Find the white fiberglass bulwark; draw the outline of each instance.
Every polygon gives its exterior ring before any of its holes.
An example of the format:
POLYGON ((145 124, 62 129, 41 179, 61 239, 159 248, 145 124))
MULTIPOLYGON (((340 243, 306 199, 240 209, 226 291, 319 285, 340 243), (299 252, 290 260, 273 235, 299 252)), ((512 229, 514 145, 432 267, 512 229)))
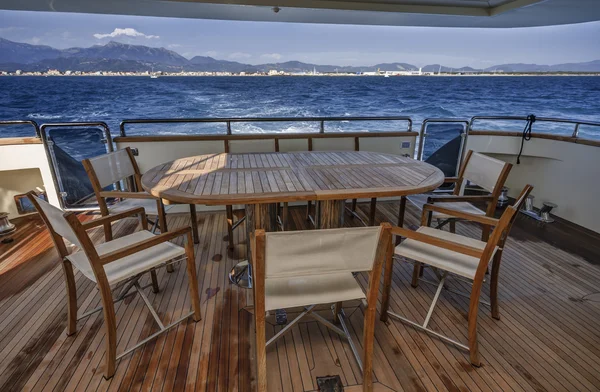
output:
POLYGON ((492 27, 499 28, 540 26, 579 23, 600 20, 600 1, 596 0, 101 0, 3 0, 0 4, 0 9, 133 15, 211 19, 287 22, 410 26, 467 27, 492 27))

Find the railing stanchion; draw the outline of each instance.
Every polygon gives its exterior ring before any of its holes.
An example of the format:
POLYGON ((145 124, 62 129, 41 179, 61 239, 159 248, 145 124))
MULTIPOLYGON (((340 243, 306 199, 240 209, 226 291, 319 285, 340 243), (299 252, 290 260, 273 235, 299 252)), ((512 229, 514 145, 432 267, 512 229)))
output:
POLYGON ((324 133, 325 131, 324 121, 322 119, 320 122, 320 133, 324 133))

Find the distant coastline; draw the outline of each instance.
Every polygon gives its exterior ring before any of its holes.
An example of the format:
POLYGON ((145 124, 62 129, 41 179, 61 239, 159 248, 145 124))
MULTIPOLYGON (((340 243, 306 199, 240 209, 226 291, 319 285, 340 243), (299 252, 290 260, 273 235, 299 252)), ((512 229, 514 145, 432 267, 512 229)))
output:
POLYGON ((431 64, 419 66, 403 62, 392 62, 367 65, 336 65, 312 64, 299 61, 290 61, 260 64, 248 64, 205 56, 198 56, 187 58, 172 50, 141 45, 130 45, 112 41, 104 45, 96 45, 86 48, 77 48, 58 49, 47 46, 15 42, 0 38, 0 75, 67 76, 194 76, 388 76, 435 76, 439 75, 456 76, 477 76, 566 75, 600 75, 600 60, 584 62, 547 65, 521 63, 499 64, 484 68, 478 68, 469 66, 451 67, 440 64, 431 64))
POLYGON ((401 74, 395 75, 387 73, 374 74, 340 73, 318 73, 314 74, 308 73, 292 73, 280 72, 276 74, 263 73, 205 72, 180 72, 176 73, 160 72, 155 73, 141 72, 120 72, 106 71, 84 72, 63 72, 55 70, 51 70, 46 72, 4 72, 0 71, 0 77, 116 77, 143 77, 148 78, 171 77, 372 77, 376 78, 387 77, 405 77, 409 78, 416 77, 425 77, 429 78, 442 77, 542 77, 546 76, 559 77, 585 77, 600 76, 600 72, 551 72, 547 73, 541 72, 511 72, 494 73, 482 72, 447 73, 401 74))

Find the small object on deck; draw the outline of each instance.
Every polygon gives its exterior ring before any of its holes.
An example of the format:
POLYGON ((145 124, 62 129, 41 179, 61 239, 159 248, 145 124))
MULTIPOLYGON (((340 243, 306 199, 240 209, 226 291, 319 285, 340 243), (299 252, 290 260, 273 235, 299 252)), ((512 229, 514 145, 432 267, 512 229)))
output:
MULTIPOLYGON (((16 226, 9 221, 8 217, 8 213, 4 212, 0 212, 0 237, 6 236, 16 231, 16 226)), ((13 238, 5 238, 1 240, 3 244, 7 244, 13 242, 13 238)))
POLYGON ((318 391, 323 392, 343 392, 344 390, 343 385, 341 379, 339 375, 331 376, 318 377, 316 378, 318 389, 318 391))
POLYGON ((551 223, 555 220, 550 216, 550 212, 558 206, 551 202, 543 202, 542 205, 544 206, 537 211, 534 209, 533 202, 534 197, 530 195, 526 201, 525 208, 521 212, 541 222, 546 223, 551 223))
POLYGON ((235 265, 231 270, 229 274, 229 279, 231 283, 236 285, 239 287, 248 289, 252 288, 251 266, 247 259, 235 265))
POLYGON ((508 193, 509 189, 509 188, 505 187, 502 187, 500 195, 498 198, 497 205, 497 207, 503 207, 509 203, 508 193))
POLYGON ((287 323, 287 311, 286 313, 285 309, 279 309, 277 310, 276 311, 276 324, 279 325, 286 325, 287 323))

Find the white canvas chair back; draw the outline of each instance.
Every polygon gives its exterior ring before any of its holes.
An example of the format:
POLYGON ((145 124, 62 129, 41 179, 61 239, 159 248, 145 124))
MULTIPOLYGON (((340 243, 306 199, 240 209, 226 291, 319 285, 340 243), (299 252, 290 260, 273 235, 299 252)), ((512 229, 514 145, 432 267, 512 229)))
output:
POLYGON ((50 204, 44 200, 36 196, 36 200, 46 216, 50 225, 55 233, 77 246, 81 248, 80 244, 75 233, 72 229, 70 225, 64 217, 64 212, 60 209, 50 204))
MULTIPOLYGON (((62 210, 50 204, 44 200, 34 196, 39 206, 46 217, 48 223, 53 231, 61 237, 83 250, 83 249, 75 233, 66 219, 62 210)), ((87 257, 70 261, 81 271, 91 271, 92 268, 87 257)))
POLYGON ((467 181, 476 184, 492 194, 506 164, 505 162, 473 151, 466 165, 463 175, 463 179, 460 190, 459 195, 463 196, 467 181))
POLYGON ((104 188, 135 175, 135 170, 128 153, 125 149, 124 149, 89 159, 89 161, 93 168, 101 188, 104 188))
POLYGON ((273 278, 290 277, 304 275, 317 275, 330 273, 370 271, 373 267, 382 227, 365 227, 363 228, 351 228, 265 233, 265 278, 273 278))

